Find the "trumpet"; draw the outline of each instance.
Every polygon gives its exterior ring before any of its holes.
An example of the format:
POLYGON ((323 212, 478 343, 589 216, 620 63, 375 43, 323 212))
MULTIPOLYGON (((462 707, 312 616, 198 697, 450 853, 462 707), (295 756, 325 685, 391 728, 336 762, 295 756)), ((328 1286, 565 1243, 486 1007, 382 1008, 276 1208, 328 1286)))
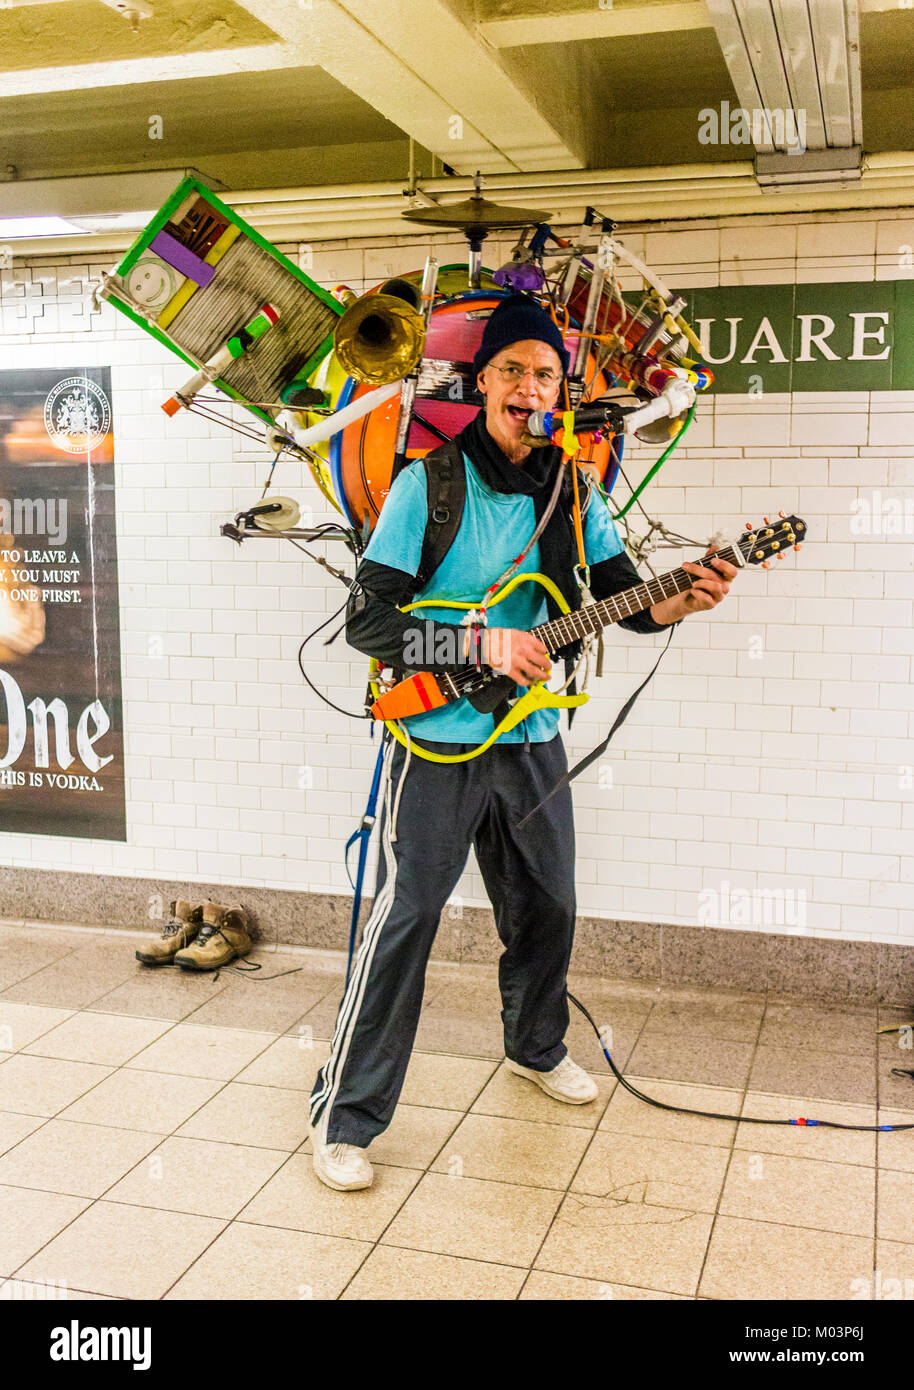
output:
POLYGON ((425 320, 419 308, 421 301, 419 289, 408 281, 392 279, 385 282, 380 288, 357 299, 340 318, 334 334, 334 345, 337 358, 347 373, 356 380, 376 386, 392 383, 410 375, 420 362, 423 354, 426 330, 425 320))

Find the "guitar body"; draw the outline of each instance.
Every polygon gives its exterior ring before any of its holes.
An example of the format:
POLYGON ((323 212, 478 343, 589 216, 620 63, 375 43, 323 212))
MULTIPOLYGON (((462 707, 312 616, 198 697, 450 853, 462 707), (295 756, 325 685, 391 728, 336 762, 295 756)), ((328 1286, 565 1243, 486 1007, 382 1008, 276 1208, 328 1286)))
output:
MULTIPOLYGON (((478 672, 465 672, 461 689, 457 690, 447 676, 425 671, 416 672, 379 697, 371 707, 371 714, 375 719, 396 720, 433 710, 464 696, 477 712, 485 714, 494 713, 508 701, 515 699, 517 692, 516 681, 487 667, 478 672)), ((517 576, 492 599, 493 607, 519 583, 527 582, 542 583, 537 575, 522 574, 517 576)), ((420 606, 436 605, 441 600, 425 599, 420 606)), ((469 608, 472 604, 466 603, 455 606, 469 608)))
MULTIPOLYGON (((371 707, 371 714, 375 719, 396 720, 431 711, 452 702, 455 696, 447 690, 446 679, 429 672, 418 672, 399 683, 377 699, 371 707)), ((463 691, 472 707, 481 713, 492 713, 516 695, 516 684, 511 679, 484 668, 472 690, 463 691)))
POLYGON ((467 693, 467 699, 471 706, 480 713, 493 713, 506 701, 515 697, 517 688, 516 684, 510 677, 494 673, 486 670, 480 677, 485 682, 480 689, 467 693))

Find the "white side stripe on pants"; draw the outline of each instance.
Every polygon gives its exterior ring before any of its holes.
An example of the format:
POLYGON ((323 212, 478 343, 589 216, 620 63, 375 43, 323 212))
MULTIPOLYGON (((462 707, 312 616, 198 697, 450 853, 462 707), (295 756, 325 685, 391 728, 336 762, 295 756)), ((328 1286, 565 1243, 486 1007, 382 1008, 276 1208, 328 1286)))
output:
POLYGON ((397 867, 391 840, 392 821, 391 810, 391 764, 396 743, 391 738, 387 772, 385 834, 382 846, 386 864, 386 880, 366 925, 355 968, 342 1002, 320 1091, 310 1099, 311 1123, 316 1125, 323 1112, 329 1120, 363 1000, 378 940, 394 902, 397 867))

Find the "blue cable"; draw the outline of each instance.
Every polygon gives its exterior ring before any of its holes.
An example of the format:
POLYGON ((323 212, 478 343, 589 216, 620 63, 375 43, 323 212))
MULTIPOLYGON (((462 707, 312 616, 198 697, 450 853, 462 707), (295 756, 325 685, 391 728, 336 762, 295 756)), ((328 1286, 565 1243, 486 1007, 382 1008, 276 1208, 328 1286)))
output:
POLYGON ((354 895, 349 940, 346 979, 348 985, 353 961, 366 863, 369 844, 376 817, 376 809, 382 770, 384 750, 384 740, 379 749, 365 812, 358 828, 348 840, 345 848, 344 857, 347 873, 354 890, 354 895), (349 852, 352 845, 359 840, 359 855, 355 883, 349 871, 349 852))

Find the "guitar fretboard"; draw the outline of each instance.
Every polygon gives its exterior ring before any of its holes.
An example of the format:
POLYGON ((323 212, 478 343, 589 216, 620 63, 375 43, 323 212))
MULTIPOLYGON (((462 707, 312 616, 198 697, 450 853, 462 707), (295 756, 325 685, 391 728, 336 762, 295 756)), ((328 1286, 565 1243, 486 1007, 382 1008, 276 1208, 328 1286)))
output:
MULTIPOLYGON (((681 567, 604 599, 593 603, 532 629, 551 654, 584 637, 594 635, 607 626, 675 595, 685 592, 692 587, 695 577, 681 567)), ((441 677, 446 683, 452 698, 458 698, 465 690, 479 684, 479 674, 470 668, 441 677)), ((704 564, 717 557, 741 567, 747 562, 741 541, 723 547, 702 558, 704 564)), ((495 679, 494 672, 489 677, 495 679)))
MULTIPOLYGON (((685 592, 693 586, 695 576, 679 568, 609 597, 566 614, 532 630, 551 654, 569 644, 585 637, 594 635, 607 626, 648 608, 666 599, 685 592)), ((745 561, 734 545, 730 544, 701 559, 704 564, 717 556, 740 567, 745 561)))

